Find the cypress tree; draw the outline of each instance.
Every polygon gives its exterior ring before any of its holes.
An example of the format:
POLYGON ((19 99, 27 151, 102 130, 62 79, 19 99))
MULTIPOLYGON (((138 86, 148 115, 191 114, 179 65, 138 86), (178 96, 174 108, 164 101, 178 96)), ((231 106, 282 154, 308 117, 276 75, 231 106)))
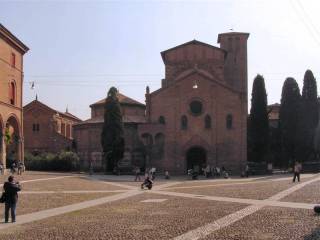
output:
POLYGON ((117 96, 117 90, 115 87, 111 87, 108 92, 108 95, 105 102, 104 111, 104 121, 103 128, 101 136, 101 143, 104 154, 104 158, 106 166, 106 171, 113 171, 117 166, 118 161, 123 157, 124 149, 123 124, 122 120, 122 116, 119 102, 117 96))
POLYGON ((248 129, 248 139, 249 159, 250 161, 259 162, 265 161, 269 151, 269 127, 267 107, 267 96, 266 92, 264 79, 262 75, 257 75, 254 80, 253 85, 252 91, 251 106, 249 118, 248 129))
POLYGON ((299 124, 299 113, 301 97, 299 87, 295 79, 291 78, 287 78, 284 83, 282 90, 280 111, 279 114, 279 126, 281 139, 282 153, 281 162, 278 164, 283 167, 287 167, 295 161, 297 157, 298 145, 298 131, 297 131, 299 124))
POLYGON ((304 77, 302 95, 301 102, 299 127, 298 132, 299 130, 299 144, 298 157, 300 161, 308 161, 311 157, 314 152, 314 142, 315 130, 317 126, 318 122, 318 113, 317 90, 317 86, 316 81, 313 75, 312 71, 308 70, 305 73, 304 77))

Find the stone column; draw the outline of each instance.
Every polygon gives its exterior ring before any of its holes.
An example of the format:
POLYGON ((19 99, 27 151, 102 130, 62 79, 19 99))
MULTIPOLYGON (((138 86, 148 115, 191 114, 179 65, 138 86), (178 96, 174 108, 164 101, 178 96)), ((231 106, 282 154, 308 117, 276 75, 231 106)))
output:
POLYGON ((6 166, 6 146, 5 141, 4 132, 2 132, 3 136, 0 143, 1 144, 0 149, 0 161, 3 165, 5 170, 6 166))

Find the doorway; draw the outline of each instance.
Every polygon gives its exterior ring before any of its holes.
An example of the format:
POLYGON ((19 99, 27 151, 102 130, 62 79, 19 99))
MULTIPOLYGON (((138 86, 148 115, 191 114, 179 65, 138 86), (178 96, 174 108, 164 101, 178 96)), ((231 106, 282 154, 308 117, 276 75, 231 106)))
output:
POLYGON ((186 156, 187 164, 187 170, 192 169, 197 172, 200 173, 201 173, 202 170, 201 169, 206 166, 206 151, 204 148, 200 147, 191 147, 187 152, 186 156))

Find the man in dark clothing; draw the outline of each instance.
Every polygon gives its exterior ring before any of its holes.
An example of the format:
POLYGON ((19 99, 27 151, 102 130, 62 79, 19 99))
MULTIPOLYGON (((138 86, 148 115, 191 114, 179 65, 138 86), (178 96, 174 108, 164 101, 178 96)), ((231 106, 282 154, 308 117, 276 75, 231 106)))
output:
POLYGON ((15 222, 16 220, 16 206, 18 199, 18 193, 21 189, 21 187, 19 184, 19 182, 15 182, 14 180, 14 176, 9 176, 8 178, 8 182, 5 182, 3 187, 5 192, 6 199, 5 200, 5 222, 8 223, 9 217, 9 211, 11 208, 11 216, 12 222, 15 222))

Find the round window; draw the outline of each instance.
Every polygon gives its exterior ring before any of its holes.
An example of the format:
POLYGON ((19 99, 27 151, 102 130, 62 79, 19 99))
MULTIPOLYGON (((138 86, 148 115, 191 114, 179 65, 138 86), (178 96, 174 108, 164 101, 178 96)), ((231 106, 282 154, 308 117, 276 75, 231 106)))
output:
POLYGON ((190 104, 190 110, 193 115, 197 115, 196 116, 201 114, 202 112, 202 103, 200 101, 196 100, 194 102, 193 100, 190 104))

